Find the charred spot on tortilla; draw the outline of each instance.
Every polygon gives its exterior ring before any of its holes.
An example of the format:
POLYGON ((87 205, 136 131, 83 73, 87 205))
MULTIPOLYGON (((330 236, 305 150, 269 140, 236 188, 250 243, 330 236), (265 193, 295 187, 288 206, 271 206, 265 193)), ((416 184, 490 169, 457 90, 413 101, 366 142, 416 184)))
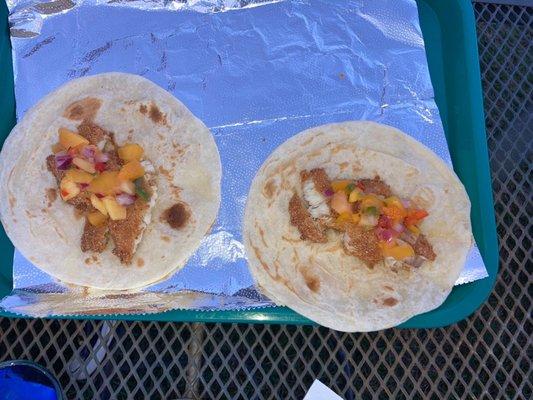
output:
POLYGON ((180 229, 184 227, 187 223, 190 218, 191 214, 188 206, 184 203, 179 202, 173 205, 164 211, 162 215, 162 219, 173 229, 180 229))
POLYGON ((271 198, 272 198, 275 193, 276 189, 276 186, 273 180, 274 179, 270 179, 265 183, 264 188, 264 192, 266 197, 270 199, 271 198))
POLYGON ((152 121, 157 124, 166 124, 166 118, 165 114, 163 114, 157 106, 156 104, 152 103, 150 106, 149 112, 149 116, 152 121))
POLYGON ((87 97, 70 104, 66 109, 63 115, 66 118, 73 120, 92 120, 100 108, 102 103, 99 99, 91 97, 87 97))
POLYGON ((302 272, 306 286, 313 292, 318 292, 320 288, 320 279, 316 277, 311 275, 304 269, 302 272))
POLYGON ((52 203, 56 200, 57 196, 57 190, 53 188, 48 188, 46 191, 46 197, 48 201, 47 207, 51 207, 52 203))
POLYGON ((145 104, 141 104, 139 107, 139 112, 144 115, 148 115, 148 116, 153 123, 158 124, 164 125, 167 123, 166 116, 159 108, 155 103, 150 103, 149 107, 145 104))
POLYGON ((425 210, 418 207, 411 200, 396 196, 390 186, 377 175, 372 178, 360 178, 331 180, 323 168, 300 171, 301 190, 303 194, 303 200, 295 192, 288 204, 290 223, 297 228, 303 240, 319 243, 324 243, 330 240, 336 240, 339 236, 327 234, 332 230, 340 233, 340 239, 344 252, 359 259, 370 268, 385 261, 393 272, 398 271, 404 265, 414 268, 419 268, 425 260, 435 261, 436 256, 431 245, 422 233, 419 224, 428 214, 425 210))
POLYGON ((138 258, 136 262, 137 267, 143 267, 145 264, 144 260, 142 258, 138 258))
POLYGON ((384 306, 391 307, 395 306, 399 301, 396 299, 392 297, 387 297, 389 298, 385 298, 382 303, 384 306))

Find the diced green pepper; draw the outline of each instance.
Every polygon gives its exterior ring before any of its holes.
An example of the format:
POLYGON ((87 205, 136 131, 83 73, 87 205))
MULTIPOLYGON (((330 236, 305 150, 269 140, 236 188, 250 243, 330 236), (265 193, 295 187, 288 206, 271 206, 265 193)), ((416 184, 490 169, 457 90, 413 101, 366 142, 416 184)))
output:
POLYGON ((368 207, 363 211, 367 214, 373 215, 377 215, 378 213, 378 211, 376 207, 375 206, 372 206, 368 207))

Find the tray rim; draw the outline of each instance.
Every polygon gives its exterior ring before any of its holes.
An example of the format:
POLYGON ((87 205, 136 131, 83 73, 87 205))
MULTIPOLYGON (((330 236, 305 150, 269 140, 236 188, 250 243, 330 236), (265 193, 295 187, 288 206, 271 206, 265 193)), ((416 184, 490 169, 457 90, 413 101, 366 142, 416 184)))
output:
MULTIPOLYGON (((440 24, 430 24, 428 18, 454 18, 457 30, 447 33, 462 39, 462 52, 454 55, 463 59, 464 87, 469 87, 468 91, 457 98, 467 108, 455 107, 448 108, 449 97, 453 96, 445 82, 437 82, 442 78, 446 79, 441 56, 443 42, 426 43, 428 62, 435 91, 435 98, 440 111, 454 165, 457 173, 466 186, 470 196, 477 199, 476 205, 485 211, 483 215, 472 215, 475 236, 489 273, 488 278, 455 287, 445 303, 435 310, 412 318, 397 327, 404 328, 430 328, 448 325, 464 319, 478 308, 488 296, 494 284, 498 269, 498 251, 486 138, 475 21, 472 5, 469 0, 456 0, 445 2, 437 0, 416 0, 419 10, 421 26, 424 36, 439 35, 440 24), (472 177, 463 169, 466 164, 464 151, 458 148, 463 140, 453 128, 464 114, 470 114, 470 137, 476 162, 474 182, 468 182, 472 177)), ((174 310, 156 314, 84 315, 71 315, 49 317, 55 319, 96 319, 136 321, 270 323, 281 324, 315 324, 286 307, 270 307, 266 308, 236 311, 206 311, 174 310)), ((0 107, 0 132, 9 131, 15 121, 15 106, 13 90, 11 53, 7 30, 7 9, 3 1, 0 7, 0 27, 5 35, 0 39, 1 71, 6 72, 8 86, 6 91, 0 94, 7 104, 0 107)), ((11 263, 14 248, 0 226, 0 298, 10 293, 13 279, 7 274, 12 272, 11 263)), ((0 309, 0 316, 30 318, 25 315, 13 313, 0 309)))

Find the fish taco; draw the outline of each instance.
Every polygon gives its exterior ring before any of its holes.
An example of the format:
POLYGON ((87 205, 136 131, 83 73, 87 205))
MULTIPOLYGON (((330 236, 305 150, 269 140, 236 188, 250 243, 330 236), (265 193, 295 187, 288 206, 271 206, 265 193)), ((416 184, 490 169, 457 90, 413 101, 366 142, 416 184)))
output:
POLYGON ((25 114, 6 140, 0 155, 0 216, 8 236, 25 257, 42 270, 64 282, 96 288, 117 290, 139 288, 162 279, 183 266, 214 222, 220 203, 221 164, 217 148, 211 133, 184 105, 163 89, 139 76, 120 73, 108 73, 71 81, 47 96, 25 114))
POLYGON ((415 315, 438 307, 447 297, 460 273, 471 245, 470 202, 460 181, 438 156, 418 142, 395 128, 371 122, 347 122, 313 128, 299 134, 279 146, 264 163, 252 183, 245 212, 244 239, 251 271, 260 288, 278 304, 287 306, 322 325, 343 331, 370 331, 394 326, 415 315))

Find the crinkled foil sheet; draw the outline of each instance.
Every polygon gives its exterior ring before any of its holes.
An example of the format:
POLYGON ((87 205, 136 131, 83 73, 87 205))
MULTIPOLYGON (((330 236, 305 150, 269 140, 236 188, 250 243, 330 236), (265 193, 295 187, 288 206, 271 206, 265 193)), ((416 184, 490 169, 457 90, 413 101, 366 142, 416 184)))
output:
MULTIPOLYGON (((18 119, 44 95, 73 78, 110 71, 120 71, 142 75, 171 92, 211 129, 220 151, 223 166, 222 203, 216 223, 185 268, 164 281, 137 292, 108 293, 60 284, 16 253, 14 259, 14 292, 0 303, 5 310, 32 315, 131 313, 146 313, 178 308, 202 310, 230 310, 270 306, 271 302, 256 291, 247 266, 241 231, 243 212, 249 186, 256 171, 274 149, 294 134, 312 126, 348 120, 371 120, 395 126, 425 144, 451 165, 450 158, 430 79, 415 0, 299 1, 262 2, 221 0, 217 1, 101 0, 40 2, 36 0, 9 0, 10 17, 18 119)), ((458 284, 484 278, 487 274, 478 250, 474 245, 458 284)))

